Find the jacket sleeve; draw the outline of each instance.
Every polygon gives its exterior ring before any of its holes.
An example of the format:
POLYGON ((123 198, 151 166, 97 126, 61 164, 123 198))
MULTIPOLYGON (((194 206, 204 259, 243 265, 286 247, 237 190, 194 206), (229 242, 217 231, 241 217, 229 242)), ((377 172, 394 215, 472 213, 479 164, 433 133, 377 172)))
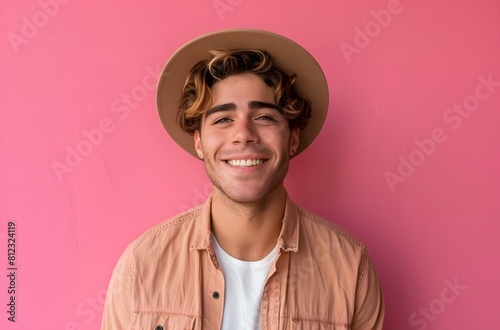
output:
POLYGON ((101 329, 106 330, 129 329, 130 325, 133 308, 132 291, 134 278, 133 277, 133 267, 131 266, 129 250, 128 248, 120 258, 114 270, 108 287, 104 309, 101 329))
POLYGON ((354 315, 352 322, 352 330, 382 330, 383 328, 384 313, 385 309, 382 290, 379 281, 375 268, 366 250, 360 265, 354 315))

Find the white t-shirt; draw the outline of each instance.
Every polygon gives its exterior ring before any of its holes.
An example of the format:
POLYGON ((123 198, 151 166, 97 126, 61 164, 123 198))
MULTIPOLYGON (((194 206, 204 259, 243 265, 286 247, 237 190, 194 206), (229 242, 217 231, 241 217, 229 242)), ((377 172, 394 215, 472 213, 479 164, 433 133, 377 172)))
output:
POLYGON ((277 245, 263 260, 249 262, 240 260, 233 257, 228 254, 222 249, 213 235, 212 235, 215 251, 221 266, 225 282, 225 297, 222 324, 221 330, 247 330, 262 329, 261 303, 263 288, 269 272, 275 259, 278 254, 279 249, 277 245))

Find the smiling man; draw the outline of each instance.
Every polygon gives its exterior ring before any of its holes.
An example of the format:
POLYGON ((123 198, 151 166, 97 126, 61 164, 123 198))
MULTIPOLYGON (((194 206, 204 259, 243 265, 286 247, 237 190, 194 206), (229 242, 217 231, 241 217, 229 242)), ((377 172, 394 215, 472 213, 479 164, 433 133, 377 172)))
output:
POLYGON ((160 117, 168 133, 182 148, 202 160, 214 188, 212 193, 204 204, 157 225, 132 242, 119 260, 109 286, 102 324, 104 329, 382 329, 384 307, 381 288, 373 265, 365 247, 336 226, 293 203, 283 184, 291 159, 306 148, 320 131, 328 109, 328 89, 322 70, 312 56, 296 43, 277 34, 255 30, 225 30, 202 36, 181 47, 167 62, 158 86, 157 98, 160 117))

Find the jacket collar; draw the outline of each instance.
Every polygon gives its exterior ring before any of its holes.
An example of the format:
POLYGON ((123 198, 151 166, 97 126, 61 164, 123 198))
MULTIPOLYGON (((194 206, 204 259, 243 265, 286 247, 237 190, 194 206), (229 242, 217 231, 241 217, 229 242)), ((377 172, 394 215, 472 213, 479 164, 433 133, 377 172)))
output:
MULTIPOLYGON (((292 201, 286 192, 285 210, 284 214, 281 231, 277 241, 278 247, 284 251, 298 252, 299 230, 299 213, 296 206, 292 201)), ((211 236, 211 207, 212 195, 210 195, 201 207, 201 213, 197 221, 196 233, 191 245, 190 250, 204 250, 213 251, 211 236)))

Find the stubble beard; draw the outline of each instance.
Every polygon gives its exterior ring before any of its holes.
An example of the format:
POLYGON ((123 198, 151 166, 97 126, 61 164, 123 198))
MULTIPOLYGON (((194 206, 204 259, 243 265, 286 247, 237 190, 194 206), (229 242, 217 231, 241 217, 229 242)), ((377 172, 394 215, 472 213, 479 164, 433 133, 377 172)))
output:
POLYGON ((214 191, 215 194, 220 193, 222 197, 228 205, 232 205, 232 207, 243 206, 246 208, 251 208, 257 211, 265 209, 276 197, 276 195, 283 186, 283 182, 289 167, 289 158, 284 155, 279 164, 276 172, 270 175, 269 179, 260 190, 262 191, 261 196, 253 199, 243 199, 233 195, 229 190, 225 188, 219 177, 217 176, 214 164, 217 160, 213 159, 203 159, 206 172, 210 180, 217 191, 214 191))

